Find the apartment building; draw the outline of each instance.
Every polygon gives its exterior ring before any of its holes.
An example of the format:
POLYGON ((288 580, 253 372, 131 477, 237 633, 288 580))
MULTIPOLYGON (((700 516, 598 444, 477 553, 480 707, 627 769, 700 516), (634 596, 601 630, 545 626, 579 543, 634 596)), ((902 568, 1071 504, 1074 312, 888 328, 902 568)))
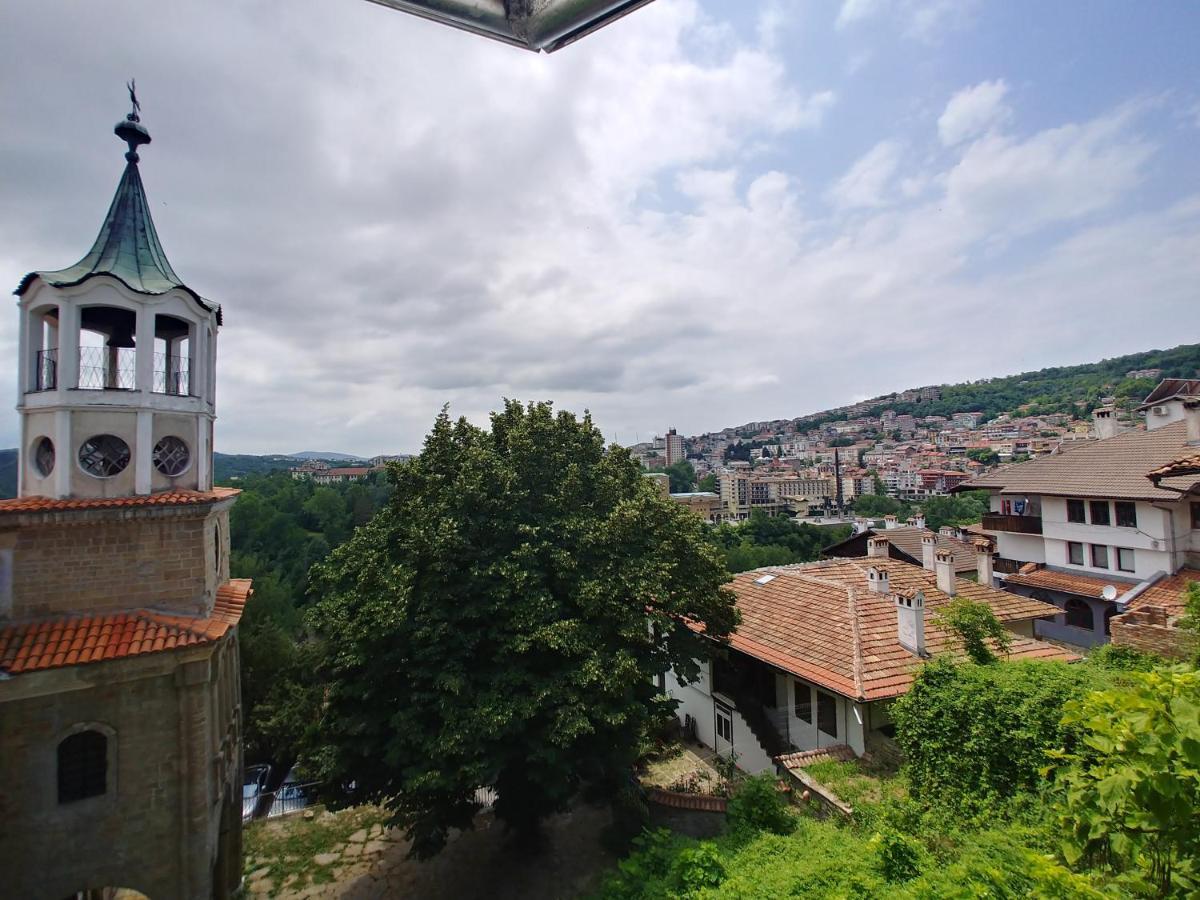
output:
POLYGON ((684 447, 684 440, 682 436, 678 435, 675 427, 668 430, 664 440, 664 454, 667 466, 673 465, 686 459, 686 455, 684 447))
POLYGON ((739 521, 747 519, 753 510, 758 509, 772 515, 798 510, 806 506, 823 506, 836 495, 833 476, 809 477, 796 474, 787 469, 773 469, 767 472, 729 468, 720 473, 721 503, 724 518, 728 521, 739 521))
POLYGON ((1200 465, 1186 465, 1200 458, 1200 381, 1169 380, 1160 385, 1141 408, 1146 414, 1147 429, 1130 431, 989 473, 962 484, 961 488, 991 490, 991 510, 981 524, 998 543, 997 569, 1009 590, 1054 603, 1063 611, 1053 622, 1040 622, 1038 635, 1087 647, 1107 642, 1112 632, 1111 618, 1124 612, 1134 600, 1165 579, 1200 568, 1200 465))

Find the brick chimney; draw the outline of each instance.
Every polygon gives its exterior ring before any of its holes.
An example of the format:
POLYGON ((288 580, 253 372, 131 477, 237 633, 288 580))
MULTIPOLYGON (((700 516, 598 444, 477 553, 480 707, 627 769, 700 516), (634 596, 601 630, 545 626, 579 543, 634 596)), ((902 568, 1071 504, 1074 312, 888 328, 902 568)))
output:
POLYGON ((979 538, 972 542, 976 551, 977 569, 977 579, 978 583, 989 587, 993 587, 993 546, 991 541, 985 538, 979 538))
POLYGON ((922 529, 926 527, 926 518, 923 512, 917 512, 913 518, 915 526, 922 529))
POLYGON ((1183 403, 1184 415, 1184 419, 1186 423, 1187 443, 1192 446, 1196 446, 1200 445, 1200 400, 1192 400, 1183 403))
POLYGON ((889 593, 889 577, 887 571, 874 566, 871 566, 868 570, 868 586, 871 592, 878 594, 885 594, 889 593))
POLYGON ((896 516, 889 514, 884 517, 885 529, 889 530, 898 527, 898 520, 896 516))
POLYGON ((935 571, 936 537, 932 534, 924 534, 921 539, 922 551, 922 562, 923 568, 929 571, 935 571))
POLYGON ((867 556, 874 558, 887 558, 889 554, 888 546, 889 542, 886 537, 874 536, 867 539, 867 556))
POLYGON ((896 605, 898 617, 898 640, 903 647, 918 656, 926 655, 924 620, 924 610, 925 598, 923 592, 916 590, 899 592, 896 596, 896 605))
POLYGON ((935 566, 937 586, 940 591, 952 597, 956 595, 956 578, 954 568, 954 558, 952 552, 946 549, 938 549, 935 553, 935 566))
POLYGON ((1093 423, 1093 430, 1097 438, 1102 440, 1113 437, 1121 430, 1118 421, 1115 416, 1115 410, 1110 406, 1105 406, 1094 409, 1092 415, 1093 423))

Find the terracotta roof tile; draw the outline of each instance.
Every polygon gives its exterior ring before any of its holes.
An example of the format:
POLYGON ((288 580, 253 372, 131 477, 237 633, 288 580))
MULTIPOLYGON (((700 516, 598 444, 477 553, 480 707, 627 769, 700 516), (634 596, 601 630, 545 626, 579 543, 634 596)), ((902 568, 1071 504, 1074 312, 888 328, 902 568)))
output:
POLYGON ((1118 596, 1134 586, 1134 584, 1109 578, 1040 568, 1029 570, 1002 576, 1007 584, 1064 592, 1097 599, 1102 598, 1105 587, 1112 586, 1117 588, 1118 596))
MULTIPOLYGON (((957 643, 938 627, 932 613, 952 599, 937 589, 935 574, 895 559, 855 558, 762 569, 737 575, 731 584, 743 622, 728 640, 733 648, 845 696, 873 701, 905 693, 921 660, 898 643, 895 593, 920 589, 926 597, 925 635, 928 653, 957 652, 957 643), (867 585, 867 568, 873 565, 888 572, 890 595, 876 594, 867 585), (757 583, 766 575, 774 576, 764 583, 757 583)), ((957 594, 989 605, 1001 622, 1018 622, 1057 614, 1057 607, 959 578, 957 594)), ((1011 656, 1018 658, 1078 659, 1075 653, 1032 639, 1013 636, 1011 656)))
POLYGON ((97 615, 5 625, 0 628, 0 671, 13 675, 28 672, 143 654, 207 643, 218 639, 240 620, 246 602, 252 592, 250 579, 232 579, 219 588, 212 613, 206 619, 169 615, 146 609, 97 615))
POLYGON ((1162 608, 1167 616, 1178 616, 1183 614, 1185 610, 1187 584, 1191 582, 1200 582, 1200 569, 1182 568, 1175 575, 1161 579, 1129 602, 1127 610, 1135 612, 1152 607, 1162 608))
POLYGON ((29 512, 49 512, 98 509, 187 506, 213 503, 240 494, 239 488, 217 487, 210 491, 174 490, 146 495, 139 495, 108 498, 69 498, 57 499, 37 496, 25 497, 0 501, 0 515, 29 512))
POLYGON ((1155 500, 1176 500, 1179 490, 1187 490, 1200 483, 1196 475, 1164 479, 1164 487, 1156 487, 1148 478, 1149 473, 1179 459, 1188 452, 1186 422, 1176 422, 1150 431, 1130 431, 1073 449, 1068 453, 1054 454, 1003 467, 960 485, 958 489, 966 490, 983 488, 998 489, 1001 493, 1155 500))

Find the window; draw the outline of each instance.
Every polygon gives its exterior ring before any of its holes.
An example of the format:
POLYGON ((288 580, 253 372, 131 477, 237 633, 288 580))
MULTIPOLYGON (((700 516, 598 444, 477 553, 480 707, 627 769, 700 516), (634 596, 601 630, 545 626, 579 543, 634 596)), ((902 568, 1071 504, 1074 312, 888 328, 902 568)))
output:
POLYGON ((1137 527, 1136 506, 1134 502, 1117 502, 1114 504, 1116 521, 1117 526, 1135 528, 1137 527))
POLYGON ((1107 501, 1090 501, 1091 524, 1095 525, 1106 526, 1111 525, 1109 505, 1107 501))
POLYGON ((1135 557, 1134 550, 1129 548, 1117 548, 1116 553, 1117 563, 1117 567, 1119 571, 1131 572, 1135 571, 1135 557))
POLYGON ((818 729, 823 732, 835 738, 838 736, 837 723, 837 702, 835 697, 818 690, 817 695, 817 709, 818 729))
POLYGON ((55 448, 53 443, 48 437, 42 437, 36 443, 33 456, 35 469, 41 477, 47 477, 52 473, 55 463, 55 448))
POLYGON ((1066 617, 1066 624, 1088 630, 1093 630, 1094 624, 1092 609, 1086 601, 1078 598, 1071 598, 1066 603, 1064 609, 1066 617))
POLYGON ((1084 566, 1084 548, 1082 543, 1074 542, 1068 542, 1068 562, 1073 565, 1084 566))
POLYGON ((1091 562, 1093 567, 1109 569, 1108 552, 1108 547, 1103 545, 1091 545, 1091 562))
POLYGON ((57 753, 58 775, 58 803, 63 804, 105 794, 107 787, 107 737, 99 731, 87 730, 70 735, 59 744, 57 753))
POLYGON ((1200 503, 1194 501, 1191 505, 1191 527, 1194 529, 1200 529, 1200 503))
POLYGON ((807 723, 812 723, 812 699, 810 685, 798 681, 794 681, 794 710, 796 717, 807 723))
POLYGON ((1067 499, 1067 518, 1068 522, 1077 523, 1086 523, 1085 508, 1084 500, 1074 499, 1067 499))
POLYGON ((190 460, 190 454, 187 444, 180 438, 173 436, 166 436, 157 442, 153 450, 152 458, 155 468, 164 475, 172 477, 182 474, 188 467, 190 460))
POLYGON ((103 434, 88 438, 79 448, 79 462, 84 471, 96 477, 110 477, 119 473, 126 468, 130 460, 130 448, 125 441, 115 435, 103 434))

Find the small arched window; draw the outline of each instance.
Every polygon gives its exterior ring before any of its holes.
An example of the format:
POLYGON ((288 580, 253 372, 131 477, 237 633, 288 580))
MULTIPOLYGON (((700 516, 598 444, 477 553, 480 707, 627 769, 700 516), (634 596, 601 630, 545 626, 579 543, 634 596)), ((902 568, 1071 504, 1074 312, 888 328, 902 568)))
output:
POLYGON ((70 735, 59 743, 57 755, 58 779, 58 800, 60 804, 70 803, 106 793, 108 769, 108 738, 103 733, 93 730, 87 730, 70 735))
POLYGON ((1066 624, 1090 630, 1094 630, 1094 620, 1091 606, 1084 599, 1072 598, 1065 603, 1066 624))

